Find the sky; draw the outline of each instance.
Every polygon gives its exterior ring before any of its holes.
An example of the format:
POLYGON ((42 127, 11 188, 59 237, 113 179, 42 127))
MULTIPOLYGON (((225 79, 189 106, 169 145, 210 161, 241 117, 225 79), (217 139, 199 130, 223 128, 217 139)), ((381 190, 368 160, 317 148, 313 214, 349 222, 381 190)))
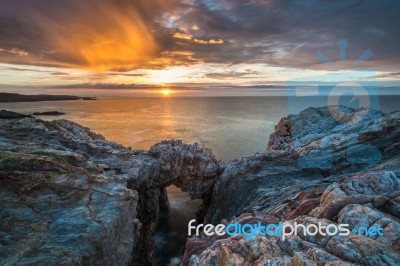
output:
POLYGON ((323 1, 305 0, 93 0, 71 0, 65 1, 43 0, 0 0, 0 91, 28 92, 43 91, 53 93, 77 91, 81 94, 118 94, 127 90, 134 95, 155 95, 167 89, 177 94, 225 94, 250 94, 279 90, 294 81, 322 84, 343 81, 360 81, 390 87, 400 85, 400 0, 369 1, 357 0, 327 0, 323 1))

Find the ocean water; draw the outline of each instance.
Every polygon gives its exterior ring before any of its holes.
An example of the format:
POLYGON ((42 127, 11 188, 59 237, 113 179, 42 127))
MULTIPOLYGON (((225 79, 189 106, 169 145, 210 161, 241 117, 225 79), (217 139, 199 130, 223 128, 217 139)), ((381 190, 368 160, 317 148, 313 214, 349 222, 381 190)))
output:
MULTIPOLYGON (((215 155, 226 162, 241 157, 265 151, 269 137, 279 119, 289 114, 289 110, 295 113, 309 106, 317 107, 326 105, 323 98, 309 97, 301 97, 294 106, 288 106, 288 99, 284 97, 203 97, 183 98, 165 97, 163 98, 100 98, 94 101, 71 101, 49 102, 15 103, 0 103, 0 108, 27 114, 46 111, 59 111, 67 114, 56 117, 40 117, 47 120, 58 119, 68 119, 87 127, 111 140, 136 149, 148 149, 156 143, 164 139, 180 139, 187 143, 192 143, 196 142, 212 149, 215 155)), ((195 217, 195 210, 200 201, 191 201, 186 195, 177 188, 172 186, 168 190, 171 207, 170 213, 162 213, 156 237, 156 247, 157 261, 159 265, 179 265, 179 256, 183 253, 187 227, 187 222, 195 217)), ((380 96, 380 109, 384 112, 400 110, 400 96, 380 96)))
POLYGON ((94 131, 103 135, 108 139, 136 149, 148 149, 156 143, 164 139, 180 139, 187 143, 197 142, 212 149, 218 158, 228 161, 265 150, 269 135, 273 130, 275 125, 280 118, 288 113, 287 100, 281 97, 276 97, 272 100, 265 97, 194 98, 180 98, 167 97, 163 98, 103 98, 93 101, 34 102, 30 103, 0 103, 1 108, 28 114, 29 113, 56 110, 67 114, 56 117, 40 117, 44 119, 68 119, 90 128, 94 131))

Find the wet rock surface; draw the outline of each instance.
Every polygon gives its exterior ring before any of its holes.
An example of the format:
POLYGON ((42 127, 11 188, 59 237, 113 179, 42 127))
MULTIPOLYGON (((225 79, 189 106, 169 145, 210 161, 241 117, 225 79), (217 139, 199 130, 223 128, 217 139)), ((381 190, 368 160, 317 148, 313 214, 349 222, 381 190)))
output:
POLYGON ((205 218, 205 222, 214 224, 231 222, 254 223, 261 217, 267 223, 275 223, 279 221, 295 222, 305 224, 328 224, 348 223, 350 229, 362 226, 382 226, 384 235, 367 236, 352 233, 347 236, 305 236, 301 234, 282 240, 278 237, 257 237, 247 242, 245 236, 208 237, 204 235, 188 238, 186 251, 182 265, 400 265, 400 207, 399 203, 400 185, 400 111, 384 115, 374 111, 363 109, 340 112, 338 108, 309 108, 296 115, 291 115, 283 119, 277 124, 275 132, 271 134, 267 151, 253 156, 234 161, 227 164, 223 173, 214 186, 211 203, 205 218))

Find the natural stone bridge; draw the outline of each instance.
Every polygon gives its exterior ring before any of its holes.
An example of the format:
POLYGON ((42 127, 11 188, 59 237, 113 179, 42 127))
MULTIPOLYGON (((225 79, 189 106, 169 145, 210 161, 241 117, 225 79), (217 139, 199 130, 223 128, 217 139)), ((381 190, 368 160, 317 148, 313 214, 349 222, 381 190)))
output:
POLYGON ((166 191, 166 187, 173 185, 188 193, 191 199, 202 199, 202 204, 197 211, 197 220, 202 221, 205 214, 211 201, 213 186, 217 177, 222 174, 224 167, 223 162, 217 160, 210 149, 201 147, 196 143, 192 145, 185 144, 178 140, 166 140, 153 146, 147 154, 156 159, 160 166, 159 175, 156 175, 154 179, 130 179, 128 187, 133 188, 139 191, 139 219, 142 224, 142 231, 138 247, 135 253, 138 258, 136 265, 151 264, 154 257, 153 253, 154 247, 154 236, 159 214, 159 208, 166 207, 169 205, 166 191))
MULTIPOLYGON (((223 171, 223 163, 216 160, 211 151, 196 144, 192 145, 184 144, 180 141, 164 141, 152 147, 149 151, 133 150, 114 143, 82 126, 66 120, 46 121, 10 112, 0 112, 0 217, 2 221, 0 228, 0 260, 6 264, 16 264, 57 265, 61 264, 136 265, 153 265, 154 234, 158 219, 159 209, 168 205, 168 201, 165 188, 173 184, 189 194, 192 199, 199 198, 203 199, 205 205, 209 204, 214 181, 223 171)), ((200 219, 204 214, 205 208, 199 213, 200 219)))

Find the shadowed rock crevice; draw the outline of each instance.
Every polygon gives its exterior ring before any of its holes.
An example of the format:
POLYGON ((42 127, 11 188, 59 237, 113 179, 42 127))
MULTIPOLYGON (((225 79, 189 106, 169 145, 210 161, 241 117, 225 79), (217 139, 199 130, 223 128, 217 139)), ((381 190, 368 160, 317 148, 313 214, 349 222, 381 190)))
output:
MULTIPOLYGON (((139 184, 134 179, 128 180, 128 187, 135 189, 139 191, 139 203, 137 212, 139 215, 138 219, 142 224, 140 236, 140 244, 135 252, 136 256, 133 261, 132 265, 150 265, 154 264, 154 237, 159 216, 160 208, 168 208, 168 196, 166 191, 166 187, 173 185, 188 193, 191 199, 209 199, 216 179, 222 172, 224 164, 216 159, 211 150, 200 146, 196 143, 192 145, 182 143, 182 141, 174 140, 168 140, 157 144, 150 149, 148 155, 156 159, 160 166, 160 171, 156 179, 139 180, 139 184), (142 260, 136 259, 141 258, 142 260)), ((205 201, 202 206, 206 206, 210 201, 205 201)), ((204 214, 203 209, 199 215, 204 214)))

